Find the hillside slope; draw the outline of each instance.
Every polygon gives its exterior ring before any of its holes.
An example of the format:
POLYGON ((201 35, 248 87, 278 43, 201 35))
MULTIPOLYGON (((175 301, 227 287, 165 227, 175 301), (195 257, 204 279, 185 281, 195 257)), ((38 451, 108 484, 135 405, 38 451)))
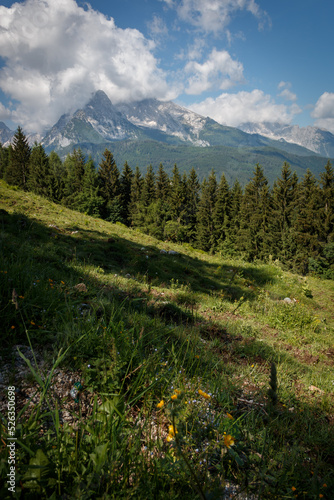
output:
MULTIPOLYGON (((26 494, 47 498, 54 492, 73 496, 85 493, 89 499, 103 494, 153 499, 168 493, 169 498, 197 498, 198 488, 203 489, 200 498, 242 492, 291 498, 291 486, 310 492, 306 498, 330 498, 334 490, 333 469, 333 383, 334 283, 310 277, 306 279, 283 271, 278 265, 228 260, 219 255, 211 256, 190 247, 161 242, 118 224, 114 225, 56 205, 36 196, 9 187, 0 180, 0 272, 2 343, 1 387, 14 383, 21 390, 17 394, 17 408, 23 412, 17 422, 18 437, 24 436, 25 447, 17 447, 18 468, 26 494), (29 347, 29 342, 47 360, 42 369, 49 379, 22 378, 19 371, 6 372, 17 345, 29 347), (70 386, 62 385, 67 389, 57 401, 55 380, 66 370, 72 371, 72 382, 79 379, 84 387, 82 398, 68 408, 70 386), (25 396, 33 386, 40 388, 38 403, 23 410, 25 396), (29 475, 29 461, 43 467, 43 477, 29 475), (60 372, 49 373, 61 347, 60 372), (66 411, 75 421, 65 419, 62 428, 57 411, 66 411), (74 445, 72 425, 79 430, 80 445, 74 445), (45 396, 50 407, 47 413, 41 408, 45 396), (271 367, 273 362, 277 371, 277 379, 271 367), (268 397, 269 379, 272 391, 268 397), (263 482, 263 474, 271 480, 263 482), (132 481, 123 480, 130 474, 132 481)), ((4 395, 0 402, 1 412, 5 411, 6 399, 4 395)), ((8 491, 2 488, 2 498, 9 498, 8 491)))

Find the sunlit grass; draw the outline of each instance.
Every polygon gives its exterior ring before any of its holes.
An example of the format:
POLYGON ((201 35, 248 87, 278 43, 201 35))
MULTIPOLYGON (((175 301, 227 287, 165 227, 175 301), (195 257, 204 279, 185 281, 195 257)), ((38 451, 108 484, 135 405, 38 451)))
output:
MULTIPOLYGON (((1 182, 0 217, 0 278, 2 345, 5 360, 12 360, 12 349, 19 344, 45 350, 48 366, 40 373, 33 364, 29 380, 41 394, 39 404, 21 409, 17 416, 17 492, 23 487, 26 498, 70 497, 75 498, 222 498, 229 482, 239 486, 239 490, 268 498, 332 498, 334 486, 333 463, 333 314, 334 283, 310 277, 306 278, 284 272, 278 264, 249 263, 198 252, 191 247, 161 242, 120 225, 114 225, 59 207, 36 196, 11 189, 1 182), (61 421, 62 401, 56 401, 49 390, 52 370, 57 365, 72 370, 83 380, 83 393, 91 398, 90 412, 84 419, 81 414, 81 398, 75 409, 75 427, 61 421), (277 370, 277 402, 273 407, 267 404, 272 362, 277 370), (178 251, 178 255, 160 253, 161 249, 178 251)), ((1 447, 1 477, 6 478, 6 447, 1 447)), ((4 442, 6 438, 6 416, 4 412, 1 429, 4 442)), ((2 486, 1 498, 10 498, 8 490, 2 486)), ((19 386, 14 369, 10 383, 19 386)))

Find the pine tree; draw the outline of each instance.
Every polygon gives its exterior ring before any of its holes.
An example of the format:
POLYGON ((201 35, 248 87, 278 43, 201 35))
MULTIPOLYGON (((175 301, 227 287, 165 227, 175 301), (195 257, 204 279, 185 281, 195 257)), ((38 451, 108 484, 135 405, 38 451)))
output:
POLYGON ((228 183, 227 182, 224 173, 222 176, 217 190, 215 206, 214 207, 213 219, 216 245, 218 249, 222 250, 228 234, 230 221, 231 201, 231 196, 228 183))
POLYGON ((292 174, 288 163, 284 162, 281 173, 281 177, 274 183, 272 195, 273 211, 273 215, 271 231, 273 235, 273 252, 275 256, 280 258, 283 263, 287 263, 291 260, 294 245, 293 240, 293 236, 291 228, 293 223, 296 206, 296 200, 298 180, 296 173, 292 174))
POLYGON ((236 180, 231 190, 230 194, 231 196, 230 205, 229 226, 226 230, 226 237, 224 241, 221 246, 221 250, 226 254, 231 255, 235 255, 239 249, 237 245, 238 237, 240 230, 241 205, 243 198, 243 192, 240 184, 238 180, 236 180))
POLYGON ((200 184, 195 170, 193 166, 186 181, 186 214, 185 218, 188 229, 187 235, 189 241, 194 241, 196 237, 197 213, 200 196, 199 197, 200 189, 200 184))
POLYGON ((198 207, 197 216, 197 227, 196 242, 198 247, 203 250, 208 251, 214 249, 216 243, 214 225, 214 210, 216 199, 217 183, 214 171, 211 171, 208 181, 204 180, 201 189, 201 195, 198 207))
POLYGON ((45 197, 49 197, 50 185, 50 178, 49 159, 45 151, 43 146, 39 143, 35 142, 31 152, 29 164, 29 172, 30 172, 27 184, 27 188, 31 191, 37 194, 45 197))
POLYGON ((8 163, 5 175, 5 180, 10 184, 15 185, 25 190, 27 189, 27 183, 29 175, 29 163, 31 151, 27 139, 23 132, 21 127, 19 126, 16 131, 12 142, 12 152, 10 160, 8 163))
POLYGON ((156 198, 157 200, 161 200, 165 202, 170 200, 170 181, 168 175, 165 171, 162 163, 160 163, 158 170, 158 172, 156 178, 156 198))
POLYGON ((113 156, 109 149, 105 149, 102 160, 99 165, 98 177, 100 188, 100 195, 104 201, 104 205, 102 211, 102 217, 112 222, 123 221, 122 216, 121 193, 120 178, 120 174, 113 156))
POLYGON ((152 165, 150 164, 147 168, 147 170, 143 183, 141 195, 141 201, 144 207, 148 207, 151 202, 154 201, 155 197, 155 176, 152 165))
POLYGON ((334 172, 330 161, 328 161, 325 167, 325 172, 320 174, 320 182, 322 190, 321 195, 322 205, 320 214, 321 220, 321 234, 322 238, 324 238, 326 242, 334 241, 334 172))
POLYGON ((121 201, 122 207, 122 218, 125 224, 130 225, 130 215, 129 213, 131 200, 131 188, 132 182, 134 175, 132 170, 126 161, 122 171, 120 182, 121 201))
POLYGON ((309 257, 317 258, 320 253, 321 248, 320 241, 320 230, 321 222, 320 209, 321 205, 320 198, 320 189, 314 176, 309 169, 308 169, 298 188, 297 195, 298 210, 294 221, 293 230, 296 246, 296 254, 294 258, 294 267, 298 272, 307 273, 309 265, 309 257))
POLYGON ((99 186, 98 177, 94 163, 91 157, 89 157, 85 165, 85 170, 82 182, 82 191, 78 193, 76 197, 72 208, 81 212, 85 213, 94 217, 100 217, 101 211, 103 204, 103 198, 99 194, 99 186))
POLYGON ((8 164, 11 160, 12 150, 12 146, 10 145, 7 147, 3 147, 1 143, 0 144, 0 178, 5 178, 8 164))
POLYGON ((83 188, 83 182, 85 171, 85 158, 80 148, 78 150, 74 149, 72 154, 68 154, 65 160, 64 165, 66 170, 66 174, 64 192, 64 199, 63 197, 64 204, 71 207, 75 205, 78 194, 82 192, 83 188))
POLYGON ((252 260, 255 258, 262 259, 270 254, 270 233, 269 228, 271 221, 271 200, 268 183, 261 166, 257 164, 255 169, 253 178, 246 186, 240 210, 240 227, 238 241, 239 248, 244 251, 247 259, 252 260))
POLYGON ((130 205, 129 206, 129 216, 131 225, 137 226, 138 216, 140 213, 140 203, 142 191, 143 180, 138 166, 136 166, 134 176, 131 183, 130 205))
POLYGON ((65 182, 67 173, 65 165, 62 162, 58 154, 53 150, 48 157, 49 167, 49 177, 48 196, 52 201, 57 202, 62 202, 65 195, 65 182))

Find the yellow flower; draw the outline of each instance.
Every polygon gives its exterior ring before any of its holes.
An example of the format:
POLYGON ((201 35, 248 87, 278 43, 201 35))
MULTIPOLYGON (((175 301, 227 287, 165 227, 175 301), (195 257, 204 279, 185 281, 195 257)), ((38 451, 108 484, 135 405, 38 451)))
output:
POLYGON ((226 414, 226 415, 230 420, 234 420, 234 417, 229 413, 226 414))
POLYGON ((15 329, 15 326, 13 325, 12 324, 11 329, 15 329))
POLYGON ((177 399, 177 394, 173 394, 171 397, 171 398, 173 401, 177 399))
POLYGON ((162 400, 157 404, 157 408, 162 408, 164 405, 164 400, 162 400))
POLYGON ((31 319, 31 323, 30 321, 31 325, 35 326, 34 320, 33 322, 31 319))
POLYGON ((181 390, 176 389, 175 392, 177 395, 181 394, 181 390))
POLYGON ((230 435, 225 435, 224 438, 224 443, 227 448, 229 448, 229 447, 234 445, 235 442, 233 437, 230 435))
POLYGON ((211 396, 203 391, 202 390, 198 390, 198 393, 206 399, 211 399, 211 396))
POLYGON ((178 433, 177 429, 173 425, 169 425, 169 435, 172 436, 173 436, 178 433))
POLYGON ((323 494, 319 494, 319 498, 323 498, 324 495, 323 494))
POLYGON ((169 442, 173 440, 173 436, 172 436, 169 434, 166 439, 168 443, 169 442))
POLYGON ((294 486, 290 489, 292 489, 292 491, 296 491, 296 488, 294 486))

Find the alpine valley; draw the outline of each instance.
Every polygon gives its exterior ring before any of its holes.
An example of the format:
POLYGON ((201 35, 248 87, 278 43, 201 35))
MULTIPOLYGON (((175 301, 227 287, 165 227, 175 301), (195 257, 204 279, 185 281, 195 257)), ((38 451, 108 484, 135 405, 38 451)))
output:
MULTIPOLYGON (((316 176, 322 171, 328 159, 334 156, 334 135, 329 132, 310 127, 304 129, 294 126, 263 123, 251 123, 243 124, 240 129, 224 126, 209 118, 201 116, 172 102, 162 102, 155 99, 146 99, 141 101, 113 104, 104 91, 98 90, 84 107, 72 113, 63 115, 53 127, 42 137, 35 135, 28 136, 32 144, 36 140, 41 142, 48 153, 54 150, 63 158, 75 148, 79 148, 98 163, 104 150, 108 148, 113 154, 117 164, 121 167, 126 161, 133 167, 138 166, 143 172, 150 163, 156 169, 160 163, 164 165, 166 172, 170 172, 175 162, 182 171, 189 171, 191 167, 195 168, 200 178, 206 177, 213 168, 219 177, 224 171, 227 181, 232 182, 237 178, 243 184, 249 180, 256 164, 261 164, 269 181, 273 182, 279 175, 284 161, 289 163, 298 176, 303 176, 308 167, 316 176)), ((15 133, 0 121, 0 143, 7 144, 15 133)))

